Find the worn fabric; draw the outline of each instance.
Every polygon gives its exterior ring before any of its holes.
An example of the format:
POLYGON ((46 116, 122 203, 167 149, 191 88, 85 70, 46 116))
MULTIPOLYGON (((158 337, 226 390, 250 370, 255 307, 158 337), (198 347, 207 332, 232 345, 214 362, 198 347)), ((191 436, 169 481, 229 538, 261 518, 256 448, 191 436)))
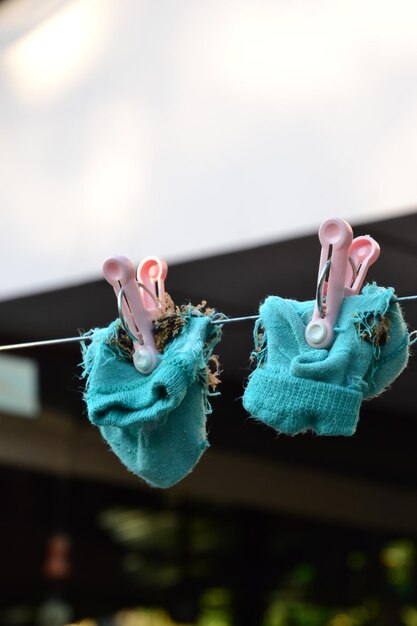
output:
POLYGON ((395 380, 407 365, 409 338, 406 324, 399 306, 394 300, 394 291, 372 284, 365 287, 360 295, 344 298, 336 327, 334 344, 328 349, 317 349, 309 347, 304 338, 305 329, 312 317, 314 302, 300 302, 273 296, 267 298, 260 308, 260 317, 255 326, 255 338, 257 366, 250 378, 243 397, 243 405, 253 416, 283 433, 294 434, 309 430, 321 435, 352 435, 356 430, 361 402, 378 395, 395 380))
POLYGON ((111 448, 128 469, 155 487, 167 488, 179 481, 191 471, 208 445, 206 430, 206 415, 210 409, 208 401, 207 364, 213 349, 220 338, 221 330, 212 324, 208 316, 195 314, 187 316, 185 325, 179 334, 167 346, 156 369, 148 375, 138 373, 130 359, 123 358, 114 346, 114 338, 117 331, 117 322, 113 322, 109 327, 93 331, 91 344, 84 348, 83 359, 83 369, 87 382, 84 396, 90 421, 96 425, 111 448))

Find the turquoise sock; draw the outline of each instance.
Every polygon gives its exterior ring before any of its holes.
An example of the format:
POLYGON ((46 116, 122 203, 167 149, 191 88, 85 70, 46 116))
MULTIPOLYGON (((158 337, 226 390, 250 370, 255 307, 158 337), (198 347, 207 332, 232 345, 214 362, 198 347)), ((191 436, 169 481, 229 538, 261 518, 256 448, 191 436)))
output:
POLYGON ((314 302, 299 302, 272 296, 267 298, 260 308, 260 320, 256 322, 254 335, 257 348, 257 368, 251 375, 243 397, 243 405, 253 416, 283 433, 294 434, 309 430, 321 435, 352 435, 356 429, 362 400, 377 396, 396 379, 408 363, 409 336, 400 308, 393 300, 394 291, 372 284, 365 287, 360 295, 344 298, 335 332, 335 341, 329 349, 313 349, 304 340, 305 329, 313 314, 314 302), (262 328, 263 333, 260 345, 257 339, 262 328))
POLYGON ((179 481, 191 471, 208 445, 206 430, 206 415, 210 410, 208 399, 207 364, 213 349, 220 338, 221 330, 210 323, 210 318, 203 315, 188 315, 182 332, 167 345, 157 368, 148 375, 140 374, 130 360, 122 357, 114 347, 114 338, 117 331, 117 322, 113 322, 109 327, 93 331, 92 343, 84 349, 83 360, 84 375, 87 379, 85 395, 89 418, 99 429, 111 448, 128 469, 155 487, 167 488, 179 481))

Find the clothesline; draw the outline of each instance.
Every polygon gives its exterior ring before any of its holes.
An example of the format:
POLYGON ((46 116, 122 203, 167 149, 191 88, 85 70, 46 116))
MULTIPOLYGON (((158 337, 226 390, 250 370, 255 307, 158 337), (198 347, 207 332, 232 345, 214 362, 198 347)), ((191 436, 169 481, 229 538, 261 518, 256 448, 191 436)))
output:
POLYGON ((206 302, 194 307, 188 303, 176 307, 165 291, 166 263, 157 257, 146 257, 136 270, 129 258, 121 256, 106 259, 102 273, 115 292, 118 312, 116 320, 106 327, 93 329, 76 337, 0 346, 0 351, 83 341, 81 376, 85 381, 84 396, 88 417, 123 464, 152 487, 169 488, 190 473, 208 445, 206 419, 212 408, 210 402, 220 380, 219 361, 212 353, 222 336, 221 327, 230 323, 256 320, 253 342, 251 375, 247 375, 241 400, 244 408, 252 417, 279 432, 293 436, 310 430, 321 436, 352 436, 356 430, 361 402, 380 395, 404 371, 410 356, 410 346, 417 343, 417 331, 410 333, 398 303, 417 300, 417 295, 396 297, 393 289, 369 284, 362 289, 368 268, 377 260, 380 250, 378 243, 369 236, 353 238, 352 228, 344 220, 333 218, 322 223, 318 234, 322 247, 315 302, 300 302, 275 296, 268 296, 260 306, 259 315, 231 317, 212 309, 205 310, 206 302))
MULTIPOLYGON (((72 337, 44 340, 14 344, 0 346, 0 351, 9 351, 19 349, 24 349, 36 347, 43 347, 63 344, 77 342, 87 341, 91 340, 91 333, 72 337)), ((259 315, 248 315, 250 316, 245 316, 230 318, 220 318, 212 320, 212 324, 217 325, 259 319, 259 315)), ((398 302, 403 302, 417 300, 417 295, 412 295, 410 296, 397 297, 392 300, 398 302)))

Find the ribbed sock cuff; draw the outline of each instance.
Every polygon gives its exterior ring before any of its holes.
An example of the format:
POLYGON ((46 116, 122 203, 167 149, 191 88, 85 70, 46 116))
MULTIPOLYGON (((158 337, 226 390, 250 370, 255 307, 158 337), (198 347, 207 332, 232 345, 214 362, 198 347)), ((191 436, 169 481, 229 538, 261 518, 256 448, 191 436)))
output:
POLYGON ((312 430, 320 435, 352 435, 356 429, 362 397, 360 392, 327 383, 290 376, 287 371, 280 368, 268 366, 264 368, 258 368, 252 375, 243 397, 243 404, 245 408, 254 417, 281 432, 291 434, 295 434, 308 430, 312 430))

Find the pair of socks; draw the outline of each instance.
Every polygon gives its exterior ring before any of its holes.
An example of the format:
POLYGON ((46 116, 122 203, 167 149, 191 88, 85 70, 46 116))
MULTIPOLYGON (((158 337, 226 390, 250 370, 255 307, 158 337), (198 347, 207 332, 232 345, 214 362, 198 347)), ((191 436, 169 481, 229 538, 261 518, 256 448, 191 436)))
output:
MULTIPOLYGON (((365 287, 360 295, 344 298, 338 320, 333 345, 327 349, 314 349, 307 344, 304 337, 306 327, 311 319, 315 303, 286 300, 276 296, 268 297, 260 308, 260 317, 255 326, 255 352, 257 365, 244 392, 243 405, 252 416, 280 432, 294 435, 309 430, 321 435, 352 435, 356 430, 361 402, 381 394, 404 369, 408 361, 409 335, 399 306, 395 301, 394 291, 372 284, 365 287)), ((175 484, 191 471, 207 447, 206 416, 210 409, 208 401, 208 365, 214 347, 221 337, 220 327, 211 323, 214 310, 203 315, 199 309, 190 308, 159 322, 159 339, 170 334, 170 339, 160 349, 162 353, 158 367, 149 374, 141 374, 135 368, 120 338, 120 325, 115 321, 106 328, 92 331, 92 342, 83 349, 83 374, 87 381, 85 395, 89 418, 98 428, 110 447, 128 469, 154 487, 166 488, 175 484)))
POLYGON ((165 347, 159 364, 151 374, 141 374, 135 368, 132 361, 120 348, 120 327, 116 320, 109 327, 92 331, 92 342, 83 349, 83 375, 87 382, 84 396, 90 421, 97 426, 110 447, 128 469, 142 478, 151 486, 165 488, 172 486, 190 472, 208 446, 206 430, 206 416, 210 409, 208 398, 208 362, 221 334, 220 328, 210 323, 210 317, 195 310, 181 319, 181 328, 165 347))
POLYGON ((260 308, 260 317, 255 326, 255 356, 258 365, 250 378, 243 397, 243 405, 251 415, 282 433, 295 434, 310 430, 320 435, 352 435, 356 430, 361 402, 381 394, 399 375, 407 365, 409 349, 409 334, 399 306, 395 301, 394 290, 371 285, 365 286, 361 294, 344 298, 335 331, 335 341, 329 349, 314 349, 307 344, 304 337, 306 327, 311 319, 315 303, 286 300, 276 296, 268 297, 260 308))

